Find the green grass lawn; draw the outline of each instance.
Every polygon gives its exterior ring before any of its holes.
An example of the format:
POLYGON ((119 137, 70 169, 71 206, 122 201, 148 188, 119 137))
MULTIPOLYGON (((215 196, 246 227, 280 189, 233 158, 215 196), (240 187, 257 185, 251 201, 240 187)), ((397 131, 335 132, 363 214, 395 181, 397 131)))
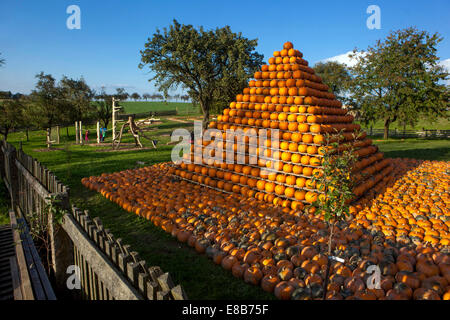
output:
POLYGON ((408 138, 410 139, 394 139, 382 140, 378 138, 373 138, 374 143, 378 146, 381 151, 385 153, 385 157, 394 158, 411 158, 427 160, 435 160, 450 161, 450 140, 431 140, 408 138))
MULTIPOLYGON (((417 124, 413 127, 409 126, 406 126, 406 130, 420 130, 424 129, 433 130, 450 130, 450 114, 446 117, 440 117, 435 121, 431 121, 420 119, 417 124)), ((392 130, 396 129, 401 132, 403 131, 403 125, 399 122, 395 122, 390 125, 389 129, 392 130)), ((383 121, 377 121, 372 125, 373 129, 384 129, 384 125, 383 121)), ((367 129, 372 127, 361 124, 363 128, 367 129)))
MULTIPOLYGON (((136 161, 145 162, 144 166, 170 160, 171 146, 165 145, 170 139, 170 133, 177 128, 190 128, 191 124, 175 121, 163 120, 162 124, 157 125, 157 130, 146 134, 159 140, 157 150, 149 149, 134 151, 104 152, 112 148, 110 144, 102 146, 84 145, 74 145, 74 127, 70 128, 68 139, 66 135, 66 129, 61 130, 61 144, 54 147, 60 149, 52 151, 42 151, 45 147, 45 135, 43 131, 30 132, 30 142, 25 142, 25 134, 20 132, 11 134, 8 141, 18 147, 21 140, 25 152, 42 162, 71 188, 71 202, 83 209, 88 209, 93 217, 98 216, 102 219, 104 225, 112 231, 116 237, 121 237, 151 265, 159 265, 165 271, 169 271, 176 283, 182 283, 190 299, 273 299, 274 295, 266 293, 258 287, 245 284, 242 280, 234 278, 231 273, 216 265, 204 255, 200 255, 192 248, 175 240, 169 235, 148 221, 124 210, 98 193, 88 190, 81 185, 80 178, 107 173, 143 166, 136 161)), ((450 160, 450 140, 431 140, 415 139, 379 141, 373 140, 388 157, 409 157, 433 160, 450 160)), ((123 138, 123 143, 131 143, 133 140, 129 133, 123 138)), ((151 142, 143 140, 144 146, 149 147, 151 142)), ((110 132, 105 142, 111 142, 110 132)), ((5 211, 0 202, 0 212, 5 211)), ((90 139, 94 139, 94 133, 90 139)), ((95 131, 93 126, 90 130, 95 131)))
MULTIPOLYGON (((204 255, 200 255, 192 248, 177 241, 147 220, 128 212, 99 194, 83 187, 80 181, 83 177, 105 173, 109 173, 142 166, 135 162, 142 161, 147 165, 170 160, 171 146, 165 145, 171 139, 167 135, 176 128, 187 127, 191 126, 178 122, 165 120, 163 124, 158 125, 158 131, 150 134, 159 140, 157 150, 151 149, 136 151, 101 152, 96 149, 106 150, 111 149, 110 145, 102 147, 72 145, 67 143, 66 130, 62 130, 61 145, 54 147, 62 150, 48 151, 39 151, 45 148, 45 133, 40 131, 30 132, 30 142, 23 142, 23 149, 27 153, 38 159, 57 175, 61 181, 70 186, 71 202, 83 209, 88 209, 93 217, 98 216, 102 219, 104 225, 111 230, 116 237, 120 237, 144 258, 149 265, 159 265, 165 272, 169 271, 175 282, 182 284, 190 299, 274 299, 273 295, 264 292, 258 287, 246 284, 242 280, 234 278, 231 273, 216 265, 204 255)), ((13 133, 7 141, 18 147, 20 141, 25 139, 25 133, 13 133)), ((69 141, 74 142, 74 129, 70 128, 69 141)), ((131 143, 133 140, 128 133, 124 143, 131 143)), ((148 148, 151 144, 143 139, 144 146, 148 148)), ((107 137, 107 143, 112 138, 107 137)))
POLYGON ((138 101, 124 101, 119 104, 123 106, 126 113, 141 113, 153 111, 160 111, 177 110, 178 115, 199 115, 200 111, 198 106, 195 106, 191 103, 175 102, 160 102, 138 101))

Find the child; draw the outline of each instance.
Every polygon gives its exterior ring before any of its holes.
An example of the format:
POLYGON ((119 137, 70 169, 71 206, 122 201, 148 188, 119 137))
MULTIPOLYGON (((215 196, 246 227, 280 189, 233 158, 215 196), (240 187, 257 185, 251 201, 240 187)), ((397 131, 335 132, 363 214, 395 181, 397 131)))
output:
POLYGON ((88 142, 89 140, 88 136, 89 134, 89 130, 86 130, 85 135, 85 141, 88 142))
POLYGON ((106 136, 106 134, 107 128, 105 128, 107 127, 103 128, 102 133, 102 140, 103 142, 106 136))

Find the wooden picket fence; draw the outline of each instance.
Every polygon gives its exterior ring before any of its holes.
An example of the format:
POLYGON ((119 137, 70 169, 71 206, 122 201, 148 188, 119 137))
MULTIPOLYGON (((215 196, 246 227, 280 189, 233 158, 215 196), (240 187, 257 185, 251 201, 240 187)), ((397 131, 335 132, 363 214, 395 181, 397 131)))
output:
POLYGON ((0 155, 0 174, 11 196, 11 206, 18 216, 26 221, 33 215, 33 220, 48 225, 48 230, 51 241, 50 251, 52 272, 57 292, 70 292, 70 296, 76 299, 99 300, 174 300, 188 299, 181 285, 174 285, 169 273, 164 273, 160 267, 154 266, 148 267, 145 261, 140 258, 138 253, 134 251, 119 238, 115 238, 113 234, 103 226, 99 218, 92 218, 87 210, 83 211, 70 204, 70 190, 50 171, 35 159, 2 140, 0 155), (61 225, 55 223, 48 205, 54 205, 56 198, 59 210, 63 210, 64 214, 61 225), (69 290, 67 285, 68 279, 72 275, 81 288, 74 287, 69 290))
MULTIPOLYGON (((416 130, 398 130, 397 128, 389 130, 389 137, 394 138, 440 138, 445 139, 450 138, 450 130, 434 130, 430 129, 416 130)), ((363 129, 369 136, 376 137, 383 137, 384 133, 384 129, 380 129, 366 128, 368 129, 363 129)))

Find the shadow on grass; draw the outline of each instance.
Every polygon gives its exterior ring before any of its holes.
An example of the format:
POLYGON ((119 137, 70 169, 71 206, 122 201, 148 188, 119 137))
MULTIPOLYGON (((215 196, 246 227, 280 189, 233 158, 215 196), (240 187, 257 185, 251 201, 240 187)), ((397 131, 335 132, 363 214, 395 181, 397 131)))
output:
POLYGON ((385 157, 392 158, 411 158, 425 160, 432 160, 445 161, 450 158, 450 147, 448 148, 441 148, 419 149, 412 149, 400 150, 384 151, 385 157))

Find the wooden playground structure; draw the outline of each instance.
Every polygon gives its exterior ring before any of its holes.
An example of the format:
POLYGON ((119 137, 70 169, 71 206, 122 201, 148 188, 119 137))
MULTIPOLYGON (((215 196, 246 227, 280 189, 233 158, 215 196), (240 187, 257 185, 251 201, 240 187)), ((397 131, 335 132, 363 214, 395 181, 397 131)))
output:
POLYGON ((160 121, 160 119, 155 119, 152 115, 150 118, 141 120, 135 121, 135 115, 128 115, 128 118, 126 122, 122 124, 118 135, 116 135, 116 126, 118 121, 124 121, 117 118, 117 113, 123 109, 115 105, 117 100, 113 97, 112 116, 112 146, 114 150, 118 149, 121 143, 123 136, 125 128, 128 128, 134 139, 136 147, 143 148, 141 141, 141 137, 151 141, 153 148, 156 149, 156 145, 157 141, 145 135, 144 131, 140 126, 148 126, 157 121, 160 121))

